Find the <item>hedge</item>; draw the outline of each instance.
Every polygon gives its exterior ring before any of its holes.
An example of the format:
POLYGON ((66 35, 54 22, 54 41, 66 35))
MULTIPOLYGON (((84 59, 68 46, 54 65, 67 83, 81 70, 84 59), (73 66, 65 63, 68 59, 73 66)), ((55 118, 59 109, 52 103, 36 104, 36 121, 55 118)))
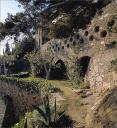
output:
POLYGON ((18 87, 20 91, 21 90, 24 90, 28 92, 29 93, 34 94, 38 94, 42 93, 40 94, 45 94, 52 90, 54 87, 54 86, 49 83, 45 80, 40 79, 36 80, 38 79, 22 78, 10 77, 0 76, 0 83, 4 82, 10 85, 14 85, 18 87))

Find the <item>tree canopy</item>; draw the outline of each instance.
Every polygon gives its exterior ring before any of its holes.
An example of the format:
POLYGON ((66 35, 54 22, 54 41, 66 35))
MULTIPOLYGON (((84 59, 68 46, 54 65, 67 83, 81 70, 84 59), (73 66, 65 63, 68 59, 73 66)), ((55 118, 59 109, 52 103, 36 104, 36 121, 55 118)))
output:
MULTIPOLYGON (((105 3, 107 3, 112 0, 96 0, 98 1, 92 0, 16 0, 21 4, 22 4, 25 10, 23 13, 17 13, 14 17, 12 14, 8 14, 8 16, 6 19, 4 24, 0 24, 0 33, 4 36, 7 34, 15 34, 17 38, 19 32, 27 33, 29 35, 35 34, 37 27, 43 24, 39 24, 42 22, 42 19, 46 19, 48 25, 46 26, 52 26, 48 29, 52 30, 50 34, 51 35, 57 37, 59 37, 57 33, 53 34, 52 35, 52 31, 53 33, 62 29, 62 32, 63 34, 68 35, 69 35, 69 33, 67 34, 65 33, 66 31, 72 31, 73 28, 80 28, 85 27, 86 24, 90 23, 91 20, 97 11, 103 7, 105 3), (62 24, 61 26, 61 22, 58 22, 58 24, 52 24, 52 21, 59 16, 65 14, 66 16, 73 17, 69 21, 67 26, 62 24), (64 28, 65 30, 65 32, 63 31, 64 28)), ((65 24, 66 22, 65 20, 61 21, 65 24)))
POLYGON ((35 46, 35 40, 32 38, 30 37, 25 39, 21 42, 17 42, 15 43, 15 47, 14 54, 16 58, 20 59, 20 58, 24 57, 25 54, 34 50, 35 46))

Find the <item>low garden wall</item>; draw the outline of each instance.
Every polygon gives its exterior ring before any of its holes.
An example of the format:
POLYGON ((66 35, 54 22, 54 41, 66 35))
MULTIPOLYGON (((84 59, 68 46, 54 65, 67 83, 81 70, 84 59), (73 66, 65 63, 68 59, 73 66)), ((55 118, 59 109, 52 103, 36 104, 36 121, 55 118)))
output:
MULTIPOLYGON (((14 114, 16 118, 16 120, 17 120, 25 114, 26 112, 31 111, 33 110, 35 106, 39 105, 41 101, 40 102, 41 98, 41 90, 45 91, 44 90, 44 83, 45 85, 44 81, 41 81, 41 80, 37 82, 33 81, 31 81, 15 78, 0 77, 0 94, 2 94, 10 97, 12 100, 13 105, 14 109, 14 114)), ((47 83, 46 84, 47 86, 47 83)))

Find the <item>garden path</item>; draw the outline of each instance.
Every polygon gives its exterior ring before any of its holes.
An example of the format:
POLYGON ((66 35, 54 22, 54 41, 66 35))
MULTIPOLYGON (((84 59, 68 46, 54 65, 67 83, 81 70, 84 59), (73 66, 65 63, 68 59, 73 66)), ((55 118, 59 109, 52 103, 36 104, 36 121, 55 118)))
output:
POLYGON ((57 92, 57 96, 54 92, 54 98, 55 96, 57 100, 59 98, 58 102, 62 105, 64 105, 65 111, 66 109, 66 114, 70 116, 75 123, 74 126, 74 128, 85 128, 85 118, 88 112, 91 108, 93 105, 94 101, 96 97, 93 94, 92 95, 90 90, 86 90, 84 89, 85 93, 86 91, 87 96, 85 98, 81 97, 82 92, 83 93, 82 89, 74 89, 71 85, 70 87, 70 83, 67 81, 50 81, 51 83, 61 90, 62 94, 63 95, 59 94, 59 97, 57 92))

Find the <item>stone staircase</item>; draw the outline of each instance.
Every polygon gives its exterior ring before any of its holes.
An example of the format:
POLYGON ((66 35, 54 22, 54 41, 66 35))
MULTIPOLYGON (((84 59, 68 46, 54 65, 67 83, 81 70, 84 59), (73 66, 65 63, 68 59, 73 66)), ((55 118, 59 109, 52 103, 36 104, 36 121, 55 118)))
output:
POLYGON ((0 128, 2 128, 2 126, 5 114, 6 109, 6 105, 4 100, 3 99, 1 95, 0 97, 0 128))

